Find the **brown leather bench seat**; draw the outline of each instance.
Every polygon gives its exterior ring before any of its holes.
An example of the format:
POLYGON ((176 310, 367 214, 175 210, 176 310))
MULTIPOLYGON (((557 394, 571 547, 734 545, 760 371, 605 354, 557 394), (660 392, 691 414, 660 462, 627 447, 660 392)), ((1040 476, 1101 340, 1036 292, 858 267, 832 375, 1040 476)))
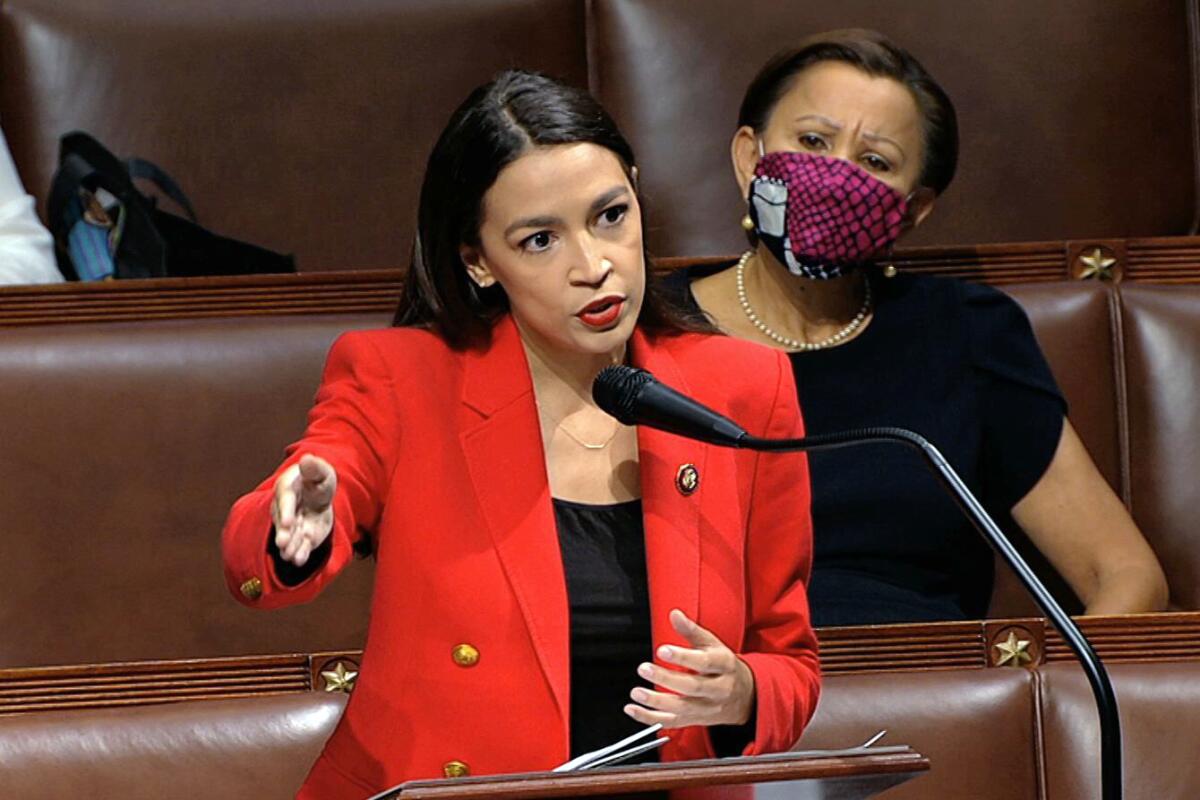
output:
MULTIPOLYGON (((817 714, 797 749, 842 748, 860 744, 882 728, 889 732, 882 743, 907 744, 931 759, 932 771, 885 794, 888 799, 967 798, 974 800, 1089 800, 1098 796, 1098 764, 1094 706, 1083 675, 1073 666, 1051 665, 1037 669, 959 670, 881 675, 834 676, 827 679, 817 714)), ((129 709, 53 712, 0 718, 0 798, 120 797, 129 800, 173 798, 291 798, 336 723, 346 696, 317 691, 271 697, 197 701, 129 709)), ((1200 723, 1200 662, 1115 665, 1112 670, 1124 724, 1126 800, 1200 797, 1200 766, 1195 758, 1195 731, 1200 723)))
MULTIPOLYGON (((1109 672, 1118 697, 1124 749, 1126 800, 1161 798, 1200 798, 1200 761, 1197 757, 1198 733, 1200 729, 1200 664, 1194 661, 1110 665, 1109 672)), ((1099 733, 1091 690, 1081 670, 1067 663, 1042 667, 1036 672, 1040 721, 1040 744, 1046 800, 1089 800, 1100 796, 1098 751, 1099 733)))
POLYGON ((232 501, 263 479, 281 459, 285 445, 300 436, 329 345, 344 329, 387 324, 381 315, 314 315, 285 317, 258 317, 30 327, 7 330, 0 338, 0 415, 6 430, 0 465, 7 486, 0 496, 6 539, 0 575, 8 599, 0 607, 0 667, 356 649, 362 646, 371 581, 370 562, 356 563, 314 604, 269 615, 242 607, 228 596, 220 565, 219 532, 232 501))
MULTIPOLYGON (((286 444, 300 433, 329 343, 344 329, 387 324, 386 314, 311 314, 8 328, 0 339, 0 414, 9 433, 0 454, 6 558, 0 560, 0 584, 8 588, 0 613, 1 694, 16 694, 13 669, 49 664, 354 650, 361 646, 371 574, 369 562, 352 565, 327 595, 309 606, 268 614, 244 609, 227 597, 220 571, 217 532, 231 500, 272 469, 286 444)), ((1200 287, 1050 283, 1008 289, 1025 306, 1072 407, 1072 417, 1107 478, 1127 501, 1165 561, 1175 603, 1196 609, 1200 550, 1194 519, 1198 452, 1191 431, 1200 411, 1194 378, 1200 362, 1200 287)), ((818 718, 800 746, 846 747, 888 727, 890 741, 908 743, 934 759, 933 772, 893 796, 1082 798, 1090 786, 1089 699, 1071 668, 1053 664, 1034 671, 982 669, 830 676, 818 718)), ((141 796, 121 781, 178 787, 178 776, 195 776, 227 796, 288 796, 336 718, 336 701, 321 693, 296 690, 282 698, 254 698, 0 717, 0 798, 14 786, 62 787, 57 797, 85 786, 102 796, 141 796)), ((1128 722, 1127 763, 1165 796, 1181 785, 1200 796, 1200 782, 1182 751, 1200 704, 1197 660, 1162 665, 1121 664, 1113 668, 1128 722)))
MULTIPOLYGON (((443 119, 469 88, 509 64, 544 69, 593 90, 616 116, 640 155, 653 204, 649 242, 660 254, 717 253, 738 246, 738 209, 724 154, 740 90, 769 51, 819 29, 864 23, 885 30, 913 49, 956 97, 964 126, 963 174, 917 241, 939 243, 1070 237, 1171 235, 1196 230, 1195 3, 1074 0, 1015 9, 932 0, 890 5, 871 0, 801 6, 755 0, 732 27, 728 0, 357 0, 331 13, 320 4, 273 0, 168 6, 150 1, 10 0, 0 7, 0 119, 26 185, 44 202, 60 134, 77 127, 92 131, 121 153, 161 160, 190 193, 204 223, 221 232, 296 253, 301 270, 398 267, 406 260, 422 161, 443 119), (1040 129, 1073 131, 1017 149, 1032 121, 1040 129), (1015 95, 1023 113, 996 114, 1015 95), (1131 158, 1126 141, 1155 141, 1131 158)), ((343 329, 386 323, 386 314, 326 314, 23 327, 0 336, 0 464, 4 557, 0 562, 0 667, 358 649, 362 643, 372 570, 357 563, 315 604, 265 615, 242 608, 225 596, 215 536, 229 503, 270 469, 301 428, 328 344, 343 329)), ((1032 317, 1086 445, 1164 560, 1175 605, 1200 609, 1199 482, 1200 288, 1055 283, 1012 287, 1032 317)), ((302 691, 282 697, 0 717, 0 796, 290 796, 337 717, 338 698, 302 691)), ((1036 672, 977 670, 831 677, 805 747, 858 743, 881 727, 933 757, 934 771, 891 797, 1095 797, 1087 690, 1072 668, 1049 664, 1036 672)), ((1127 722, 1129 797, 1200 797, 1194 752, 1195 661, 1113 667, 1127 722)), ((1019 245, 991 258, 992 275, 1047 275, 1077 268, 1082 249, 1019 245)), ((1155 276, 1198 259, 1105 239, 1119 274, 1155 276)), ((992 610, 998 616, 1030 612, 1032 606, 1001 569, 992 610)), ((0 706, 26 692, 0 677, 0 706)), ((926 267, 945 269, 942 253, 924 254, 926 267)), ((72 308, 71 298, 54 296, 44 309, 72 308)))
POLYGON ((817 713, 798 745, 802 749, 834 749, 862 744, 881 729, 888 732, 879 744, 907 744, 930 759, 931 772, 884 795, 890 798, 1036 798, 1040 767, 1037 758, 1037 698, 1033 673, 1024 669, 998 670, 954 670, 872 675, 827 676, 817 713))
POLYGON ((424 159, 447 116, 471 88, 509 65, 543 70, 589 88, 612 113, 640 156, 651 213, 651 250, 665 256, 721 254, 740 246, 742 209, 726 155, 742 91, 770 54, 818 31, 856 26, 880 29, 913 51, 954 97, 963 129, 961 168, 948 198, 914 236, 914 243, 941 244, 1119 236, 1168 236, 1196 232, 1195 4, 1138 0, 1059 0, 1054 3, 991 4, 933 0, 791 3, 766 0, 356 0, 334 4, 272 0, 164 4, 151 0, 6 0, 0 7, 0 120, 25 184, 44 204, 61 134, 76 127, 93 132, 122 156, 136 154, 161 162, 189 193, 202 222, 216 231, 295 254, 301 271, 400 268, 409 250, 424 159))
MULTIPOLYGON (((8 328, 0 339, 0 415, 7 429, 0 464, 7 490, 0 494, 7 558, 0 560, 0 580, 11 600, 0 606, 0 667, 360 649, 372 574, 369 562, 354 563, 328 593, 310 606, 266 614, 243 608, 226 597, 216 536, 232 501, 271 471, 288 443, 300 435, 329 344, 344 329, 387 324, 385 314, 305 314, 8 328)), ((1200 415, 1200 395, 1191 390, 1200 359, 1200 287, 1129 285, 1118 291, 1100 284, 1059 282, 1009 288, 1025 306, 1067 397, 1074 422, 1107 479, 1127 501, 1166 565, 1174 603, 1184 609, 1200 608, 1200 550, 1194 518, 1200 438, 1187 435, 1200 415)), ((1009 616, 1034 610, 1001 571, 993 615, 1009 616)))
POLYGON ((292 798, 344 708, 345 695, 307 692, 271 697, 198 701, 125 709, 41 713, 0 719, 0 799, 25 800, 78 797, 160 800, 167 798, 257 798, 292 798))

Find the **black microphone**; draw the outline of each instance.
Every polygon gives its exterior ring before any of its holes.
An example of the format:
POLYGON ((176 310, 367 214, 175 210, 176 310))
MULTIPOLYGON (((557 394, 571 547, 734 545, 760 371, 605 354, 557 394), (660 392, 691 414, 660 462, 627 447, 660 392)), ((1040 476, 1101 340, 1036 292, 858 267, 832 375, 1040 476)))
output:
POLYGON ((746 431, 725 417, 660 382, 647 371, 622 365, 605 367, 597 376, 592 387, 593 398, 601 409, 626 425, 642 424, 686 437, 724 446, 738 447, 740 442, 749 436, 746 431))
POLYGON ((622 364, 604 368, 593 382, 593 397, 600 408, 626 425, 640 424, 717 445, 771 452, 820 450, 883 442, 900 443, 918 450, 944 489, 953 498, 961 511, 1008 563, 1077 656, 1090 683, 1098 707, 1101 739, 1101 784, 1103 800, 1120 800, 1122 793, 1122 749, 1116 697, 1105 668, 1082 632, 934 445, 915 432, 898 427, 878 427, 778 440, 753 437, 731 420, 661 383, 651 373, 622 364))

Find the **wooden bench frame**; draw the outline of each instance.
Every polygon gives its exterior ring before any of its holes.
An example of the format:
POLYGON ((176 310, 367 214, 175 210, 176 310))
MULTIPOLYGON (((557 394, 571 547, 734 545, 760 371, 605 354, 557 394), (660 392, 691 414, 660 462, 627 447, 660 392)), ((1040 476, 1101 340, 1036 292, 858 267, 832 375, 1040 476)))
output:
MULTIPOLYGON (((245 315, 281 315, 315 313, 393 313, 404 273, 400 269, 186 279, 162 279, 9 287, 0 292, 0 327, 45 324, 194 318, 245 315)), ((900 269, 976 280, 996 285, 1069 279, 1174 283, 1200 283, 1200 236, 1132 239, 1104 239, 899 249, 893 262, 900 269)), ((658 263, 663 269, 733 257, 663 258, 658 263)))
MULTIPOLYGON (((56 710, 118 707, 202 699, 220 699, 311 691, 342 691, 352 688, 362 651, 311 653, 0 669, 0 715, 56 710)), ((1042 618, 1023 618, 941 623, 827 628, 819 631, 823 673, 829 675, 970 669, 1035 668, 1043 663, 1069 662, 1075 659, 1059 635, 1042 618)), ((1078 618, 1079 625, 1106 663, 1200 660, 1200 611, 1157 614, 1078 618)))

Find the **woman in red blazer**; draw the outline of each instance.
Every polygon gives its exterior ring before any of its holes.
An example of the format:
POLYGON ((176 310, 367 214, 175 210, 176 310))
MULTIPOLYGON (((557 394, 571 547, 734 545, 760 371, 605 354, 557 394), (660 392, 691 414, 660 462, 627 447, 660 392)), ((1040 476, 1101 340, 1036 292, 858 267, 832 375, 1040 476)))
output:
POLYGON ((226 579, 236 597, 255 608, 310 601, 346 564, 357 547, 372 546, 378 561, 367 647, 347 710, 299 794, 305 798, 359 798, 409 779, 548 769, 618 733, 661 722, 670 738, 660 758, 673 760, 784 750, 796 741, 816 706, 820 672, 805 594, 811 551, 807 463, 802 454, 770 455, 713 447, 650 429, 621 426, 594 406, 589 389, 596 373, 610 362, 633 363, 763 436, 803 435, 791 371, 783 354, 709 333, 704 322, 681 317, 662 301, 647 274, 633 152, 591 96, 531 73, 509 72, 475 91, 455 113, 430 157, 421 197, 418 256, 406 284, 395 328, 345 334, 333 346, 305 435, 275 474, 235 504, 222 536, 226 579))

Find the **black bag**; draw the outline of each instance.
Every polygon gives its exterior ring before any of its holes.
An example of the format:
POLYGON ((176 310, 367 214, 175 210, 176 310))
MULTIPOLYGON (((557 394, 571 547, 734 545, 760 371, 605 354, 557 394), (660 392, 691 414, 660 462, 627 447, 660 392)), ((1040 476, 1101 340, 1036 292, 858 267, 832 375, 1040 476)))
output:
POLYGON ((61 270, 66 276, 78 279, 184 277, 296 272, 293 257, 212 233, 198 224, 190 201, 173 179, 157 165, 139 158, 120 160, 89 134, 75 131, 60 138, 59 166, 52 180, 47 209, 61 270), (138 191, 133 178, 148 180, 186 212, 186 219, 158 208, 155 199, 138 191))

